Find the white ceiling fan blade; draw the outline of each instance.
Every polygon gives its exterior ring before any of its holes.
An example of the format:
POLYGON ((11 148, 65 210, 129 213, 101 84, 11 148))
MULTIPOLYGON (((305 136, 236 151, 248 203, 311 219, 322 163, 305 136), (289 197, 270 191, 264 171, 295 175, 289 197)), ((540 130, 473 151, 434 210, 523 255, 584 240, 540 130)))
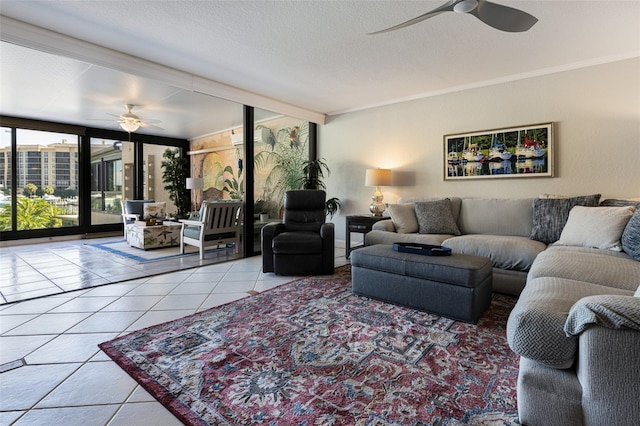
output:
POLYGON ((529 30, 539 19, 521 10, 483 0, 478 0, 478 7, 468 13, 475 16, 486 24, 496 29, 507 32, 523 32, 529 30))
POLYGON ((392 31, 407 27, 423 21, 444 12, 453 11, 454 6, 459 0, 449 0, 447 3, 431 11, 412 19, 397 25, 381 30, 374 32, 366 34, 368 35, 373 35, 392 31))
MULTIPOLYGON (((139 121, 138 124, 140 124, 141 127, 148 127, 160 130, 164 130, 164 129, 160 127, 155 125, 148 122, 143 121, 139 121)), ((156 120, 154 121, 161 122, 157 120, 156 120)))

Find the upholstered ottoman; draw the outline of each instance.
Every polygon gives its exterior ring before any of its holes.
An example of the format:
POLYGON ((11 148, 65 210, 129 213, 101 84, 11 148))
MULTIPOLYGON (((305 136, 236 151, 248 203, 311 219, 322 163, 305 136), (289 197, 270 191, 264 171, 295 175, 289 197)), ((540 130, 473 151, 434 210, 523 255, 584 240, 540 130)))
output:
POLYGON ((352 291, 357 294, 417 309, 467 322, 477 322, 491 301, 492 287, 492 264, 489 258, 455 253, 450 256, 428 256, 394 251, 392 245, 380 245, 367 246, 351 253, 352 277, 352 291))

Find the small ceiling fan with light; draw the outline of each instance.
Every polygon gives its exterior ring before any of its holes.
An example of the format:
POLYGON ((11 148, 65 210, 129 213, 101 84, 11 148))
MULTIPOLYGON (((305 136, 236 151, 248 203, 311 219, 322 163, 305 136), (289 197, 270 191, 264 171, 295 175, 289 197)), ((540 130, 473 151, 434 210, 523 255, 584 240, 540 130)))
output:
POLYGON ((119 115, 108 113, 107 114, 117 118, 116 122, 120 125, 121 128, 129 133, 135 132, 141 127, 150 127, 155 128, 161 130, 165 130, 152 123, 161 123, 161 120, 143 120, 137 115, 132 112, 132 109, 137 105, 131 104, 126 104, 127 112, 119 115))
POLYGON ((529 30, 539 19, 521 10, 498 4, 485 0, 449 0, 447 3, 431 11, 412 19, 397 25, 385 29, 370 33, 369 35, 379 34, 396 30, 413 25, 440 14, 446 12, 468 13, 474 16, 486 24, 496 29, 507 32, 523 32, 529 30))

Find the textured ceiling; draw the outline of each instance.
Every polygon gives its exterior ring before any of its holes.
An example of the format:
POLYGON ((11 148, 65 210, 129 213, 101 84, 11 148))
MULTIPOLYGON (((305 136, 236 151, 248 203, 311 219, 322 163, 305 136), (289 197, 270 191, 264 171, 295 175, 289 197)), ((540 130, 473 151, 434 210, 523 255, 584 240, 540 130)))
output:
MULTIPOLYGON (((526 33, 505 33, 489 27, 470 15, 445 13, 408 28, 389 33, 370 36, 366 34, 407 20, 441 5, 443 1, 231 1, 1 1, 0 12, 4 15, 141 58, 310 110, 330 115, 389 103, 621 59, 640 56, 640 1, 495 1, 502 4, 521 9, 539 18, 539 22, 526 33)), ((184 123, 169 132, 171 136, 193 137, 202 131, 203 118, 190 118, 180 113, 191 101, 203 109, 206 99, 132 76, 110 74, 108 70, 64 59, 59 65, 37 63, 23 74, 14 69, 10 78, 28 86, 30 81, 55 79, 65 87, 50 85, 42 94, 41 111, 62 105, 85 117, 106 112, 117 113, 112 108, 140 97, 149 108, 149 115, 167 110, 180 115, 184 123)), ((14 83, 4 76, 8 55, 20 54, 2 46, 2 114, 9 114, 21 104, 6 86, 14 83)))

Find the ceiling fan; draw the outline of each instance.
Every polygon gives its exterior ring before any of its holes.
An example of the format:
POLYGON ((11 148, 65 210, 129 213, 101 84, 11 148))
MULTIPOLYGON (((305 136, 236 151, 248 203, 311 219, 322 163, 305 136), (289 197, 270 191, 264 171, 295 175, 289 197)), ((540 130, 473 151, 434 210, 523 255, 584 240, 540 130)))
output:
POLYGON ((158 129, 163 130, 162 128, 157 126, 151 123, 160 123, 160 120, 143 120, 139 118, 139 116, 133 113, 132 110, 135 106, 134 104, 126 104, 127 112, 119 115, 108 113, 107 114, 118 118, 117 121, 122 129, 130 133, 137 131, 141 127, 150 127, 158 129))
POLYGON ((486 24, 496 29, 507 32, 523 32, 529 30, 539 19, 521 10, 498 4, 485 0, 449 0, 447 3, 431 11, 412 19, 397 25, 376 32, 368 33, 370 35, 388 32, 396 30, 410 26, 445 12, 467 13, 474 16, 486 24))

